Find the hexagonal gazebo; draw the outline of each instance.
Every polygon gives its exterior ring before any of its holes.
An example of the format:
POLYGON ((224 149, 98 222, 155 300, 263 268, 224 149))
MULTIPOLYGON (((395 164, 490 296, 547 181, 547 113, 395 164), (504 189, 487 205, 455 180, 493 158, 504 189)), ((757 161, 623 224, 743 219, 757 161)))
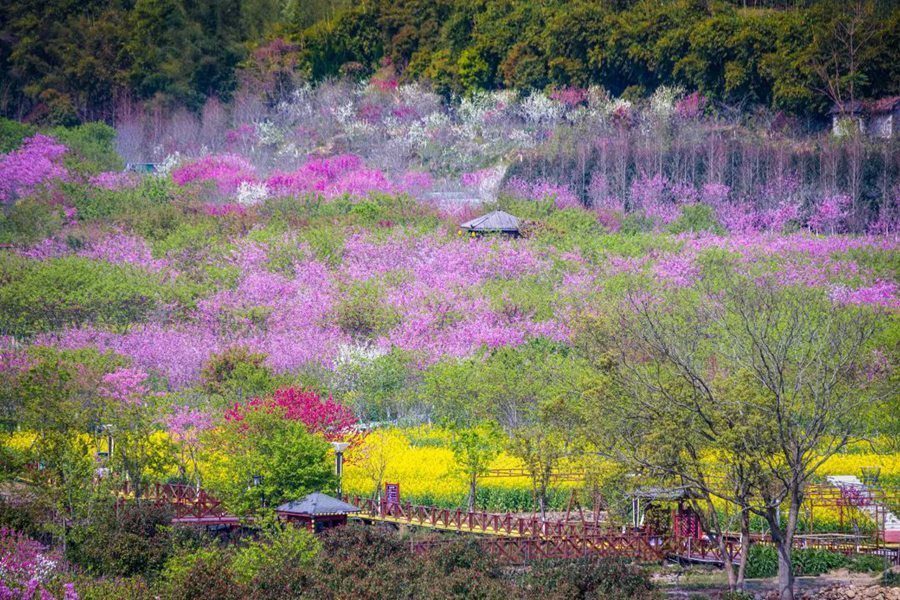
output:
POLYGON ((347 523, 348 514, 359 512, 359 508, 323 493, 316 492, 310 494, 299 500, 285 503, 275 509, 276 514, 284 521, 303 525, 315 533, 319 533, 325 529, 347 523))

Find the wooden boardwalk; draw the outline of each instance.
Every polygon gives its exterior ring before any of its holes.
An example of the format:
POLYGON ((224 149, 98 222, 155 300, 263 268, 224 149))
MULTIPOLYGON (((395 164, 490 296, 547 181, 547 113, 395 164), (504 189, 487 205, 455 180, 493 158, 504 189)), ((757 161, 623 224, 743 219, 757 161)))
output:
POLYGON ((616 532, 596 523, 577 521, 543 521, 536 517, 521 517, 508 513, 492 513, 481 511, 470 512, 460 509, 450 509, 406 503, 377 502, 369 498, 345 497, 345 501, 360 508, 356 518, 374 522, 386 522, 427 528, 437 530, 507 537, 540 538, 556 538, 588 534, 595 535, 605 535, 616 532))
MULTIPOLYGON (((157 483, 146 486, 141 489, 141 498, 157 505, 171 506, 173 510, 173 523, 210 526, 223 525, 235 526, 240 524, 240 519, 228 513, 220 501, 209 494, 204 490, 195 486, 183 484, 161 484, 157 483)), ((121 500, 129 500, 134 498, 134 490, 127 482, 123 487, 119 496, 121 500)))

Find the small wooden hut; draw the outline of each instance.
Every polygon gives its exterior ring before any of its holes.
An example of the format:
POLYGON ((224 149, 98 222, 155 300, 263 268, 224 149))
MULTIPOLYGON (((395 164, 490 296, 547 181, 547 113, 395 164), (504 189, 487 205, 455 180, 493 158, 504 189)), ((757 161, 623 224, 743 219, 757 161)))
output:
POLYGON ((503 211, 497 210, 478 217, 460 225, 461 230, 467 231, 474 235, 478 235, 492 233, 501 233, 514 236, 520 235, 521 231, 521 227, 520 220, 516 217, 503 211))
POLYGON ((276 514, 283 520, 287 522, 300 524, 308 528, 316 534, 328 528, 345 524, 347 520, 348 514, 359 512, 359 508, 328 495, 316 491, 299 500, 285 503, 275 509, 276 514))

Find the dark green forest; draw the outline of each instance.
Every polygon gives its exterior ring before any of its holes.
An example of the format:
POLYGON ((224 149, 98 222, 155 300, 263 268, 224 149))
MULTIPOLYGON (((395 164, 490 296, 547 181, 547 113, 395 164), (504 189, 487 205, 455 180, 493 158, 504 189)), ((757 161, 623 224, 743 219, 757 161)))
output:
POLYGON ((0 5, 0 114, 41 124, 69 124, 99 119, 111 121, 128 103, 145 102, 162 110, 183 106, 198 110, 210 96, 227 101, 239 93, 262 94, 272 103, 298 83, 332 77, 377 77, 387 82, 426 81, 444 96, 463 95, 476 89, 547 89, 599 85, 616 95, 634 98, 648 95, 659 85, 675 85, 698 92, 723 106, 741 110, 761 106, 809 117, 823 115, 833 103, 900 93, 900 4, 895 1, 797 0, 575 0, 215 0, 7 0, 0 5))

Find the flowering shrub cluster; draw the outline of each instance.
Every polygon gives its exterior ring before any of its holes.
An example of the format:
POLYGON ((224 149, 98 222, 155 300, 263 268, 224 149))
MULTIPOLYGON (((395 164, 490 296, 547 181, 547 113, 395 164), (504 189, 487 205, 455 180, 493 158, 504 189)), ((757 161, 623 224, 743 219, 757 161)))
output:
POLYGON ((115 234, 103 238, 99 240, 80 252, 79 255, 96 260, 100 260, 115 264, 129 264, 141 267, 151 271, 159 271, 167 266, 167 261, 153 259, 149 245, 142 238, 123 234, 115 234))
MULTIPOLYGON (((329 264, 318 259, 308 245, 288 235, 263 243, 240 243, 218 263, 224 268, 239 268, 234 285, 222 287, 200 299, 188 319, 176 323, 161 321, 135 326, 124 332, 103 331, 89 326, 41 336, 39 341, 65 348, 93 346, 131 357, 135 366, 163 377, 174 388, 192 385, 211 356, 230 346, 241 345, 266 356, 266 364, 280 374, 315 365, 333 368, 341 348, 361 339, 383 353, 395 348, 411 352, 423 366, 448 357, 464 357, 483 348, 517 345, 539 336, 565 341, 570 334, 567 324, 572 311, 598 297, 608 277, 649 275, 669 286, 688 287, 704 277, 704 256, 712 250, 727 250, 747 267, 776 278, 782 284, 822 288, 839 303, 897 307, 899 292, 890 272, 857 262, 859 253, 897 252, 896 242, 886 238, 815 237, 801 234, 685 235, 671 239, 674 244, 636 257, 606 251, 599 260, 577 252, 563 253, 534 245, 526 240, 478 238, 449 239, 443 234, 418 235, 400 230, 394 234, 352 233, 342 240, 339 264, 329 264), (511 296, 515 287, 526 280, 544 292, 525 303, 511 296), (273 269, 273 260, 286 254, 293 257, 287 269, 273 269)), ((102 242, 84 254, 100 259, 129 262, 154 270, 165 267, 165 261, 153 261, 138 239, 121 238, 115 245, 102 242), (115 254, 110 247, 143 249, 115 254)))
POLYGON ((316 392, 293 387, 277 389, 272 397, 252 399, 245 404, 236 404, 224 413, 225 421, 243 421, 247 410, 266 410, 279 411, 284 419, 303 422, 309 432, 320 434, 330 441, 344 441, 355 436, 356 419, 350 410, 330 397, 323 400, 316 392))
POLYGON ((171 174, 173 181, 182 186, 195 182, 208 182, 214 185, 219 193, 226 195, 234 193, 242 183, 255 181, 256 171, 252 164, 241 156, 230 154, 222 155, 209 155, 192 162, 189 162, 174 169, 171 174))
POLYGON ((108 374, 103 377, 101 393, 110 398, 124 404, 141 404, 144 396, 149 390, 145 383, 148 377, 145 371, 135 368, 123 368, 108 374))
POLYGON ((68 171, 62 163, 62 158, 67 150, 65 146, 51 137, 41 134, 37 134, 23 141, 21 147, 5 155, 0 155, 0 202, 10 202, 32 193, 42 186, 52 182, 68 179, 68 171))
POLYGON ((113 191, 136 188, 140 183, 140 177, 134 173, 122 172, 103 172, 89 178, 89 183, 98 188, 113 191))
MULTIPOLYGON (((45 599, 54 597, 44 587, 56 573, 61 560, 40 543, 27 537, 22 533, 0 526, 0 600, 31 600, 35 598, 45 599)), ((72 584, 65 584, 65 600, 77 600, 78 596, 74 591, 72 584)))

